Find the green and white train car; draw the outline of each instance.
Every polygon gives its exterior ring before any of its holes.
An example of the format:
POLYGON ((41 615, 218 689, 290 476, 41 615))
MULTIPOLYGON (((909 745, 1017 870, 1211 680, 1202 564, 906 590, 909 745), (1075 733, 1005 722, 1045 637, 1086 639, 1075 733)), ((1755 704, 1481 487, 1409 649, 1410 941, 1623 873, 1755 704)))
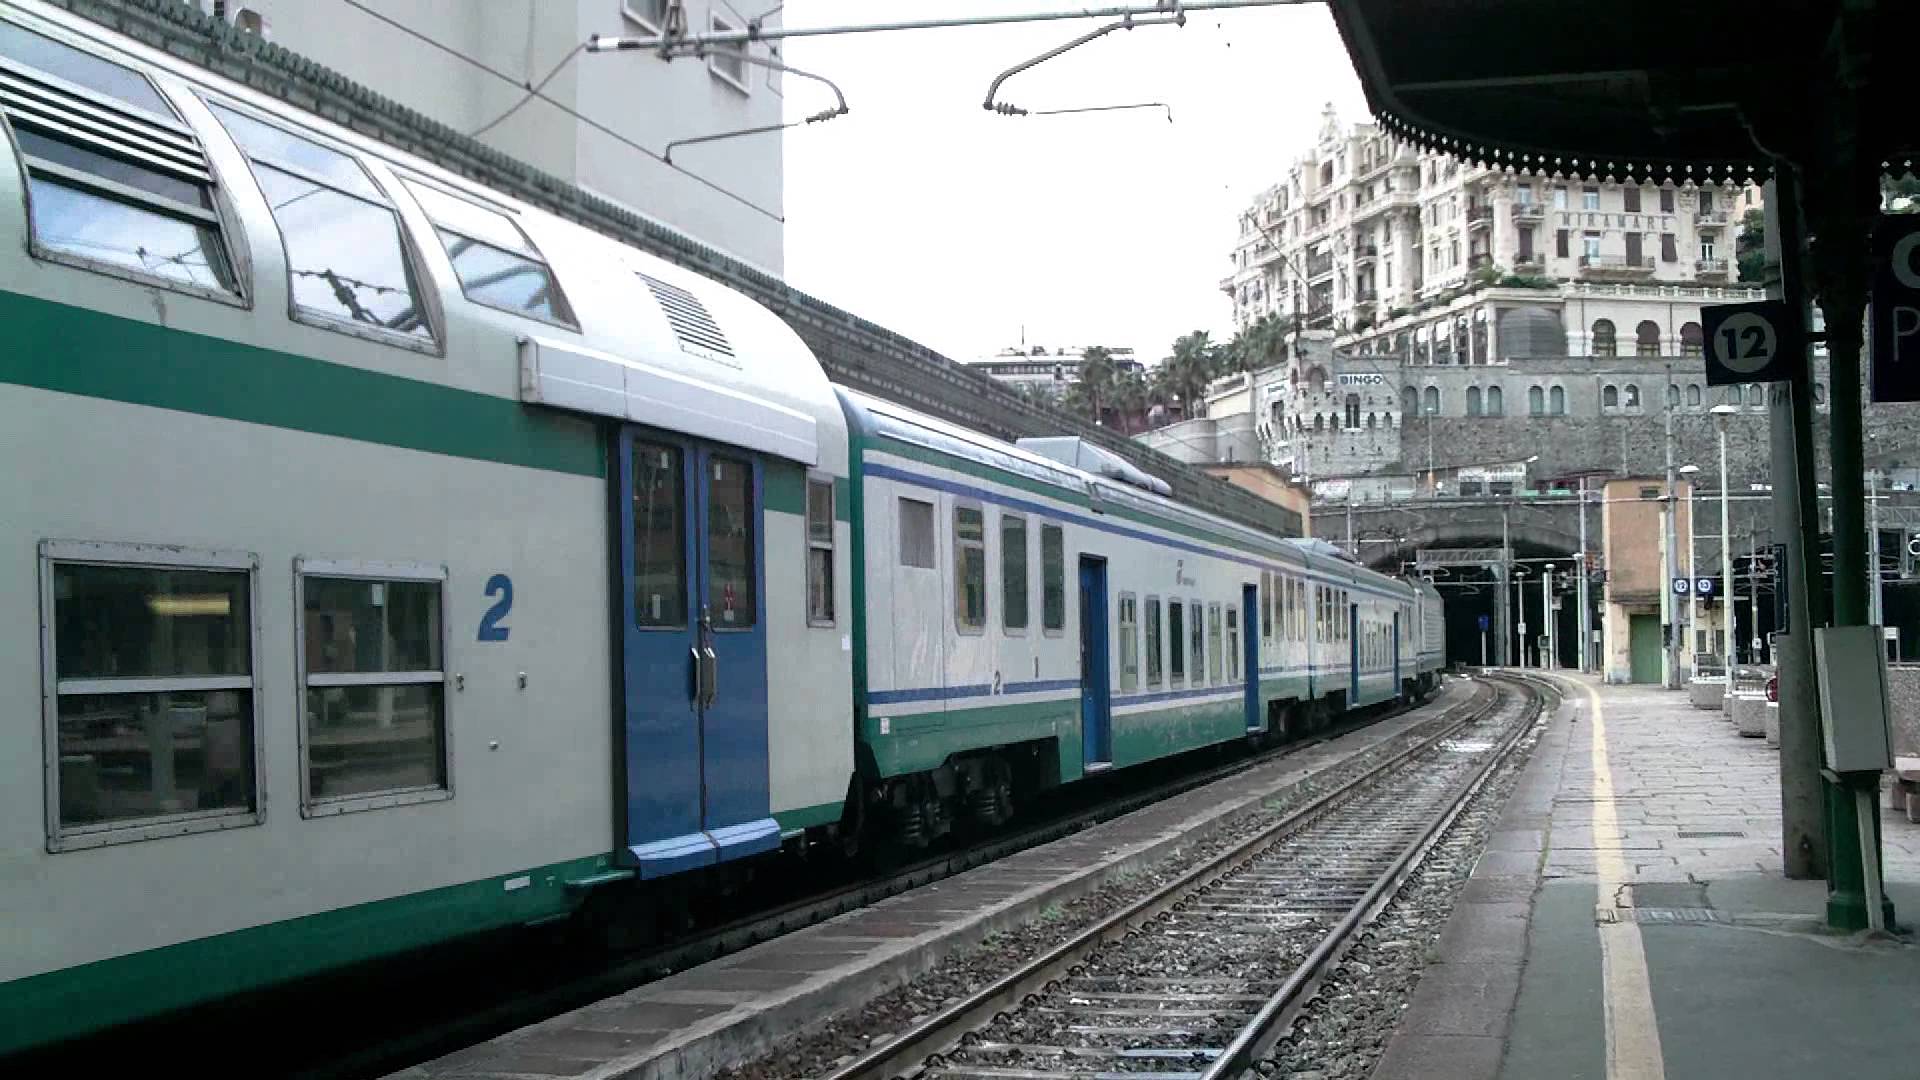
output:
POLYGON ((784 322, 730 290, 48 7, 0 4, 0 541, 0 683, 12 719, 0 732, 0 1054, 478 931, 564 916, 593 891, 758 854, 840 816, 853 770, 845 420, 820 366, 784 322))
POLYGON ((1290 737, 1348 710, 1427 692, 1437 679, 1437 664, 1419 654, 1440 646, 1419 610, 1439 600, 1309 543, 1280 539, 1186 507, 1151 491, 1068 467, 1048 457, 843 389, 851 433, 856 572, 855 701, 862 779, 911 841, 942 833, 962 810, 991 821, 1003 817, 1012 793, 1253 736, 1290 737))

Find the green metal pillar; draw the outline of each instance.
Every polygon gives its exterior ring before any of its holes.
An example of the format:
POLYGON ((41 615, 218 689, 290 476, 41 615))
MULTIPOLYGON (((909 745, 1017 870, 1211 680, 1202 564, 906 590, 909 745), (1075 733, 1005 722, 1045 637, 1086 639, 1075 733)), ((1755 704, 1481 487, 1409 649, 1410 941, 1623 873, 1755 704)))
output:
MULTIPOLYGON (((1865 555, 1861 356, 1867 295, 1871 229, 1878 212, 1878 164, 1860 160, 1845 136, 1836 140, 1840 149, 1819 174, 1823 181, 1816 190, 1809 176, 1809 217, 1818 240, 1813 246, 1816 290, 1825 318, 1830 368, 1831 439, 1834 575, 1832 624, 1836 626, 1867 625, 1869 594, 1865 555)), ((1855 931, 1867 927, 1866 858, 1881 864, 1882 841, 1879 830, 1878 772, 1827 774, 1829 866, 1828 926, 1855 931), (1872 851, 1863 851, 1860 834, 1862 812, 1871 815, 1872 851), (1870 797, 1857 798, 1863 788, 1870 797)), ((1884 925, 1893 926, 1892 902, 1883 900, 1884 925)))

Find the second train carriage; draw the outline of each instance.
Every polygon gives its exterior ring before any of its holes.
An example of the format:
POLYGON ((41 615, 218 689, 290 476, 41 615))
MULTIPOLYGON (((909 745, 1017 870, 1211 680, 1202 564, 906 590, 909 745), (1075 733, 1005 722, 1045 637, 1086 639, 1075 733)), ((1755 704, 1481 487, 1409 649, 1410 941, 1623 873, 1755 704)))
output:
POLYGON ((488 929, 565 916, 592 894, 637 905, 645 885, 864 824, 883 805, 910 841, 936 835, 957 814, 1004 819, 1014 793, 1253 734, 1294 733, 1340 710, 1430 688, 1439 598, 1305 544, 1279 540, 1018 448, 832 387, 798 338, 765 309, 714 283, 40 3, 0 0, 0 66, 36 103, 7 102, 0 151, 0 304, 11 334, 0 360, 0 409, 20 463, 0 478, 0 596, 42 620, 0 620, 0 688, 42 718, 0 732, 0 903, 24 929, 0 959, 0 1053, 488 929), (140 144, 168 146, 158 179, 140 144))
POLYGON ((1422 668, 1425 596, 1404 581, 1374 573, 1315 543, 1280 539, 878 399, 841 388, 850 434, 855 569, 854 720, 863 784, 896 817, 902 838, 915 843, 945 831, 959 813, 996 821, 1007 814, 1012 794, 1255 735, 1293 736, 1343 711, 1426 692, 1433 680, 1422 668))

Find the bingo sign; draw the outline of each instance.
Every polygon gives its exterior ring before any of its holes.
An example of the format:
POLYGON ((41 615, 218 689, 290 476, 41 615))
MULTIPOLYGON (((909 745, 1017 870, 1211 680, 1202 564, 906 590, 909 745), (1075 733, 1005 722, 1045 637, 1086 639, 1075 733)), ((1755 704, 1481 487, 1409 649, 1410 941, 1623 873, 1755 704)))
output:
POLYGON ((1871 319, 1870 388, 1873 402, 1920 402, 1920 216, 1910 215, 1883 215, 1874 229, 1870 314, 1871 319))
POLYGON ((1769 300, 1742 304, 1704 306, 1701 310, 1704 333, 1707 383, 1714 386, 1791 380, 1805 373, 1806 352, 1785 301, 1769 300))

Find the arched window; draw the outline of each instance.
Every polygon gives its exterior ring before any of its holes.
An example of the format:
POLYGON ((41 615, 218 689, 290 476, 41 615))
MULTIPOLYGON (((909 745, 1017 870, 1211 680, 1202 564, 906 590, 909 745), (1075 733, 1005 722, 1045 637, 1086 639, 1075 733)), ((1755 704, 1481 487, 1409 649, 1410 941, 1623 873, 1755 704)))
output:
POLYGON ((1528 408, 1530 416, 1542 416, 1545 412, 1545 395, 1543 389, 1537 385, 1529 388, 1528 395, 1528 408))
POLYGON ((1315 432, 1321 432, 1325 430, 1325 415, 1317 412, 1314 419, 1314 428, 1315 432))
POLYGON ((1562 416, 1566 414, 1566 398, 1564 388, 1559 386, 1553 386, 1550 391, 1550 414, 1556 416, 1562 416))
POLYGON ((1659 356, 1661 346, 1658 324, 1649 320, 1640 322, 1636 329, 1636 356, 1659 356))
POLYGON ((1503 392, 1501 387, 1495 385, 1487 390, 1486 401, 1486 415, 1495 417, 1504 416, 1503 392))
POLYGON ((1377 414, 1370 411, 1367 415, 1367 421, 1366 425, 1368 430, 1375 430, 1377 426, 1377 414))
POLYGON ((1407 415, 1413 415, 1418 413, 1418 391, 1410 385, 1403 387, 1402 398, 1402 412, 1407 415))
POLYGON ((1624 409, 1638 409, 1641 405, 1640 390, 1636 384, 1626 384, 1623 402, 1624 409))
POLYGON ((1726 403, 1737 406, 1742 404, 1742 388, 1739 384, 1728 385, 1726 392, 1726 403))
POLYGON ((1667 394, 1667 404, 1669 408, 1679 408, 1681 401, 1681 392, 1678 385, 1670 383, 1667 394))
POLYGON ((1424 410, 1427 415, 1438 415, 1440 410, 1440 393, 1438 387, 1429 386, 1425 388, 1423 399, 1424 410))
POLYGON ((1682 325, 1680 333, 1683 357, 1698 358, 1703 355, 1703 338, 1700 323, 1689 322, 1682 325))
POLYGON ((1687 403, 1689 407, 1698 408, 1702 403, 1702 390, 1700 384, 1695 383, 1688 386, 1687 391, 1687 403))
POLYGON ((1326 372, 1322 369, 1316 366, 1309 371, 1309 387, 1312 392, 1318 393, 1326 391, 1327 378, 1326 372))
POLYGON ((1485 308, 1478 308, 1475 312, 1472 330, 1472 362, 1476 364, 1486 364, 1490 362, 1489 349, 1489 334, 1487 322, 1487 313, 1485 308))
POLYGON ((1602 397, 1602 405, 1603 409, 1617 408, 1619 404, 1619 392, 1616 386, 1610 384, 1603 386, 1602 397))
POLYGON ((1760 383, 1752 383, 1747 386, 1747 396, 1748 404, 1755 408, 1763 408, 1766 404, 1766 395, 1760 383))
POLYGON ((1615 356, 1617 351, 1615 327, 1611 320, 1600 319, 1595 321, 1592 327, 1593 344, 1592 349, 1594 356, 1615 356))
POLYGON ((1816 405, 1824 405, 1826 402, 1826 391, 1823 383, 1815 382, 1812 387, 1812 397, 1816 405))
POLYGON ((1345 399, 1345 427, 1349 429, 1358 429, 1360 425, 1360 396, 1356 393, 1349 393, 1345 399))
POLYGON ((1480 387, 1474 386, 1466 390, 1465 404, 1466 416, 1475 417, 1482 415, 1482 399, 1480 387))

